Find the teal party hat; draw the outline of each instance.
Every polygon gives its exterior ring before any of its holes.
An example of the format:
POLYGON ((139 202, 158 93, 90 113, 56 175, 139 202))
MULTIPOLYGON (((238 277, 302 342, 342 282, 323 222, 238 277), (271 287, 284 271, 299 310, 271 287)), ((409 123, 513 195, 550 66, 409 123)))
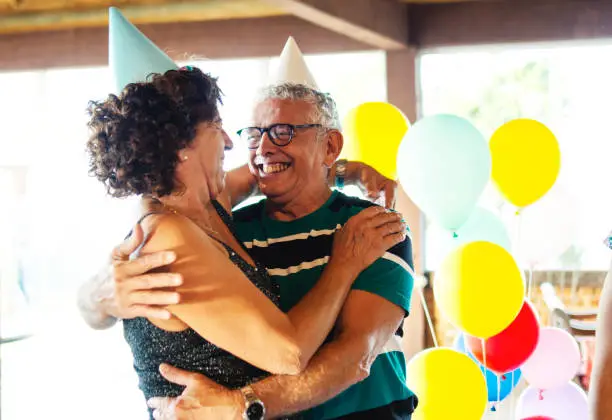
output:
POLYGON ((116 93, 120 93, 127 84, 146 81, 149 74, 154 73, 164 73, 169 70, 178 68, 174 61, 132 24, 127 19, 116 7, 110 7, 109 12, 109 64, 114 80, 116 93))

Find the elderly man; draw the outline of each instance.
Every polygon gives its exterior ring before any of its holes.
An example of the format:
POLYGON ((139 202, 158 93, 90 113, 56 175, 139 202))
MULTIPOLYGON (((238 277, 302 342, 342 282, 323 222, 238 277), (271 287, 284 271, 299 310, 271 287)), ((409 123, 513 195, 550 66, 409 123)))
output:
MULTIPOLYGON (((411 246, 409 237, 359 275, 345 303, 334 331, 303 372, 294 376, 272 376, 241 390, 227 390, 211 383, 203 376, 164 365, 162 372, 170 380, 187 386, 172 414, 178 418, 193 414, 202 418, 219 418, 219 413, 208 417, 203 407, 228 406, 247 419, 271 418, 301 412, 304 418, 321 419, 409 419, 417 403, 416 398, 405 384, 405 361, 399 344, 402 322, 408 312, 413 283, 411 246)), ((371 204, 329 189, 328 172, 322 159, 339 156, 343 143, 334 102, 329 96, 300 84, 282 84, 267 89, 255 108, 252 126, 239 131, 250 150, 249 167, 266 199, 234 213, 238 234, 255 259, 261 261, 281 287, 281 307, 287 311, 314 286, 330 254, 334 232, 352 216, 371 204)), ((141 261, 122 264, 119 284, 138 284, 143 277, 128 278, 143 271, 141 261)), ((111 303, 128 312, 128 304, 120 299, 110 299, 111 303)), ((137 306, 130 316, 143 309, 161 311, 159 307, 137 306)), ((152 291, 140 303, 154 302, 156 294, 152 291)), ((158 400, 152 402, 161 414, 165 405, 158 400)), ((162 299, 167 292, 157 292, 162 299)))

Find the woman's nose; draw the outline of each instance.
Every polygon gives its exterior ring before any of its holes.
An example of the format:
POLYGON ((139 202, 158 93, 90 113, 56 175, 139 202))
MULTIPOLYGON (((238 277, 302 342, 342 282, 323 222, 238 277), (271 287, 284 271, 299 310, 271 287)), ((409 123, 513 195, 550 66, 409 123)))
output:
POLYGON ((230 137, 225 130, 223 130, 224 142, 225 150, 231 150, 233 147, 233 143, 230 137))

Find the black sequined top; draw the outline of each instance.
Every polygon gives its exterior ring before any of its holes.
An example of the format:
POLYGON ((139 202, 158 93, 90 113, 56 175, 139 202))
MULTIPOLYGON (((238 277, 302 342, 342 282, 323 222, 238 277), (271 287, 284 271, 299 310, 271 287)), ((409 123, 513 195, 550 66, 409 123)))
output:
MULTIPOLYGON (((191 328, 178 332, 169 332, 158 327, 143 317, 123 321, 125 339, 131 347, 134 359, 134 366, 139 378, 139 386, 147 399, 157 396, 179 396, 184 387, 169 382, 163 378, 159 372, 159 365, 164 362, 189 371, 201 373, 221 385, 234 389, 245 386, 270 374, 250 364, 219 348, 202 337, 191 328)), ((255 285, 278 306, 279 302, 279 287, 269 276, 265 268, 257 262, 254 268, 229 246, 221 243, 227 250, 231 260, 245 275, 255 285)), ((231 217, 216 200, 213 204, 220 216, 241 245, 235 232, 231 217)))

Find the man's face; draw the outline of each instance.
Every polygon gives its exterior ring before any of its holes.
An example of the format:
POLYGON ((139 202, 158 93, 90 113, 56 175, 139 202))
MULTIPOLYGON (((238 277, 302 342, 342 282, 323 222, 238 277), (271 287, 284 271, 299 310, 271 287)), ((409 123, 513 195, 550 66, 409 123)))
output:
MULTIPOLYGON (((330 153, 330 145, 325 133, 321 133, 322 138, 316 138, 321 129, 315 128, 296 128, 291 143, 281 147, 274 144, 267 133, 262 136, 258 149, 250 149, 249 165, 258 182, 261 192, 270 199, 279 203, 286 203, 301 195, 316 191, 326 184, 327 168, 331 165, 335 159, 334 152, 330 153)), ((257 104, 254 110, 252 125, 258 127, 267 128, 274 124, 286 124, 299 125, 311 123, 307 118, 312 113, 314 105, 303 101, 294 101, 282 99, 267 99, 257 104)))

